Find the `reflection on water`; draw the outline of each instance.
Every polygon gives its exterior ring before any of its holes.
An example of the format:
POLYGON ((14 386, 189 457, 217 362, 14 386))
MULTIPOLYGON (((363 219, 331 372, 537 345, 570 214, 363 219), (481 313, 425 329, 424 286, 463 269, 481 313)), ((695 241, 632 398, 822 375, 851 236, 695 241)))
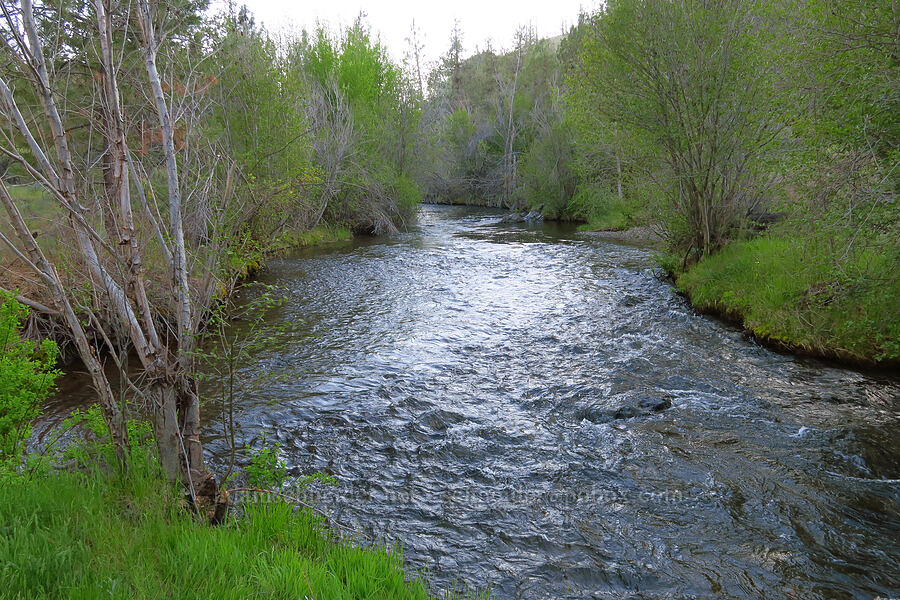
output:
MULTIPOLYGON (((239 444, 265 437, 279 441, 292 473, 331 472, 340 484, 320 491, 319 504, 343 522, 376 537, 401 542, 411 569, 425 569, 438 589, 462 583, 492 590, 494 598, 844 598, 900 595, 900 380, 777 354, 758 346, 733 327, 696 314, 653 273, 651 251, 596 239, 567 227, 501 225, 497 213, 447 207, 423 207, 416 232, 304 252, 272 263, 262 279, 287 288, 290 299, 270 319, 303 322, 288 350, 259 354, 240 374, 245 382, 261 381, 238 400, 239 444)), ((206 443, 215 463, 226 460, 221 423, 209 422, 206 443)))

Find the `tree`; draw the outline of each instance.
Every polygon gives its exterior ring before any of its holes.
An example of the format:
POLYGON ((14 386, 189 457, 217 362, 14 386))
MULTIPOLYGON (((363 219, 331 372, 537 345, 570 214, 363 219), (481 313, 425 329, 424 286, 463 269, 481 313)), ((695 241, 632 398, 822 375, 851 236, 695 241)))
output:
MULTIPOLYGON (((171 480, 184 482, 197 509, 219 502, 215 478, 205 469, 199 435, 199 402, 192 349, 202 313, 213 295, 211 261, 202 261, 199 247, 192 249, 185 240, 182 185, 209 177, 202 172, 180 173, 176 127, 156 62, 162 45, 155 28, 170 16, 144 0, 138 3, 136 19, 142 37, 137 49, 144 65, 144 79, 159 123, 168 219, 161 222, 153 188, 142 183, 139 173, 155 167, 150 163, 141 167, 130 147, 127 115, 122 102, 121 74, 137 79, 139 71, 125 69, 138 63, 127 49, 126 36, 115 29, 129 22, 125 14, 112 14, 109 0, 94 0, 83 17, 91 25, 89 41, 97 48, 97 70, 87 76, 101 89, 88 107, 67 104, 80 98, 61 96, 67 88, 61 78, 71 75, 48 66, 59 56, 46 57, 45 50, 67 52, 49 43, 46 33, 39 27, 31 0, 23 0, 19 12, 3 5, 7 29, 6 50, 12 69, 0 76, 3 128, 0 149, 52 198, 59 208, 60 225, 70 232, 74 245, 70 256, 52 257, 36 240, 6 182, 0 179, 0 198, 16 240, 0 233, 0 241, 39 278, 52 304, 53 316, 64 322, 98 394, 120 464, 127 467, 126 407, 114 393, 103 365, 104 356, 112 357, 132 392, 145 403, 153 424, 161 464, 171 480), (95 134, 90 138, 102 140, 101 172, 97 173, 93 147, 73 137, 84 127, 95 134), (156 294, 147 293, 146 256, 159 256, 163 264, 154 264, 156 294), (138 357, 141 368, 137 378, 120 358, 130 350, 138 357), (91 199, 98 187, 105 201, 99 207, 91 199), (31 87, 10 88, 9 75, 31 87), (83 281, 74 286, 68 273, 78 271, 83 281), (142 206, 142 219, 134 219, 133 205, 142 206)), ((192 189, 195 206, 209 188, 192 189)))
POLYGON ((524 32, 520 29, 516 35, 515 64, 512 80, 508 92, 508 113, 505 131, 504 158, 503 170, 504 176, 504 195, 503 202, 506 207, 513 207, 512 197, 514 188, 516 184, 517 158, 513 151, 514 142, 516 137, 516 125, 514 118, 515 97, 517 92, 519 75, 522 64, 522 57, 526 42, 524 32))
POLYGON ((413 19, 410 30, 410 36, 406 38, 409 47, 410 60, 414 68, 415 82, 418 92, 420 98, 424 98, 425 94, 424 87, 424 80, 422 72, 421 57, 421 53, 424 48, 424 44, 420 39, 420 32, 417 28, 413 19))
POLYGON ((670 240, 676 248, 705 254, 720 247, 764 193, 766 152, 772 150, 790 121, 790 105, 780 94, 783 71, 775 55, 779 31, 766 14, 767 3, 732 0, 669 2, 654 0, 617 0, 592 17, 589 30, 582 43, 580 62, 572 79, 573 95, 586 94, 595 101, 594 108, 614 140, 625 133, 633 150, 648 158, 652 176, 667 194, 674 219, 668 220, 670 240))
POLYGON ((338 36, 332 36, 322 28, 316 31, 311 42, 294 50, 303 73, 307 98, 306 111, 311 128, 316 157, 323 175, 319 217, 350 224, 360 231, 382 233, 394 231, 405 222, 419 197, 418 189, 409 177, 419 113, 418 100, 402 70, 390 60, 384 47, 372 35, 361 17, 338 36))

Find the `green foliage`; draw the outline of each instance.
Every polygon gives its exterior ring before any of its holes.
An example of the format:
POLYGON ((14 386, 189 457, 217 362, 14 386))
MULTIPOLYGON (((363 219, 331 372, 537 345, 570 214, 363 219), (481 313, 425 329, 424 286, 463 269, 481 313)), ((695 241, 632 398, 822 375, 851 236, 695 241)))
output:
POLYGON ((254 449, 247 445, 246 450, 250 457, 249 463, 244 469, 248 483, 251 487, 264 488, 274 487, 279 488, 283 484, 287 475, 286 464, 280 456, 281 443, 277 443, 268 446, 264 437, 259 448, 254 449))
POLYGON ((632 219, 633 212, 626 202, 619 198, 614 190, 590 186, 580 186, 567 209, 572 217, 586 221, 585 230, 622 230, 636 224, 632 219))
POLYGON ((672 252, 664 251, 656 253, 654 257, 657 264, 667 275, 672 276, 676 275, 682 267, 681 258, 672 252))
POLYGON ((371 33, 360 19, 354 25, 346 29, 339 40, 332 40, 325 29, 319 28, 315 33, 315 40, 306 55, 304 65, 308 73, 324 88, 332 81, 336 81, 340 90, 353 105, 360 109, 375 109, 384 100, 397 99, 401 78, 401 72, 390 60, 384 47, 372 37, 371 33))
POLYGON ((14 464, 20 457, 31 432, 31 423, 40 413, 40 406, 54 389, 54 380, 61 374, 55 367, 58 352, 56 344, 48 339, 37 344, 21 339, 19 330, 29 310, 17 301, 13 295, 0 292, 0 466, 14 464))
POLYGON ((422 198, 422 194, 417 183, 411 177, 401 174, 391 181, 392 190, 392 194, 396 199, 400 212, 407 215, 412 214, 422 198))
POLYGON ((573 153, 570 129, 563 121, 550 122, 540 129, 522 159, 520 169, 526 199, 530 208, 534 210, 541 209, 545 217, 558 218, 571 214, 569 207, 575 188, 575 176, 572 171, 573 153))
POLYGON ((429 85, 432 92, 427 107, 434 135, 429 141, 434 150, 430 155, 433 165, 420 182, 425 196, 443 201, 505 206, 520 209, 542 209, 548 217, 563 216, 564 209, 574 190, 574 180, 571 168, 571 138, 563 117, 560 81, 562 72, 555 43, 549 40, 536 40, 533 31, 520 30, 514 51, 498 54, 489 49, 464 60, 460 59, 461 46, 458 36, 452 39, 449 53, 442 58, 442 66, 433 72, 429 85))
POLYGON ((232 236, 231 242, 222 253, 223 263, 223 272, 228 279, 243 279, 255 273, 262 265, 266 249, 262 243, 245 231, 238 236, 232 236))
POLYGON ((297 482, 302 487, 308 486, 314 483, 319 483, 330 486, 334 486, 338 484, 338 480, 332 476, 322 472, 317 472, 303 477, 297 482))
POLYGON ((394 230, 407 221, 420 198, 417 188, 409 183, 418 164, 415 149, 419 127, 420 101, 411 78, 391 61, 386 50, 360 18, 337 36, 320 27, 310 36, 292 42, 289 51, 296 68, 304 79, 307 110, 316 158, 323 180, 317 200, 322 216, 331 222, 349 225, 354 229, 368 233, 382 233, 394 230))
POLYGON ((338 242, 346 241, 352 238, 352 232, 345 227, 326 225, 318 225, 312 229, 305 231, 289 231, 285 232, 275 245, 275 249, 303 248, 338 242))
POLYGON ((700 260, 679 277, 678 284, 698 306, 731 314, 759 335, 806 351, 865 361, 897 361, 897 240, 900 235, 900 207, 897 203, 900 126, 896 32, 896 9, 875 0, 799 3, 614 0, 592 15, 583 15, 560 49, 567 71, 566 115, 576 139, 573 166, 580 187, 568 209, 598 228, 618 228, 646 220, 666 227, 670 249, 661 259, 671 273, 700 260), (769 232, 763 236, 752 228, 762 221, 769 232), (612 195, 618 184, 623 187, 623 202, 612 195))
POLYGON ((317 228, 381 233, 393 231, 408 220, 420 197, 412 179, 419 114, 418 103, 406 74, 394 63, 361 18, 336 36, 323 28, 296 36, 275 37, 256 25, 245 10, 217 18, 209 26, 210 43, 216 48, 202 64, 215 84, 210 88, 216 98, 202 132, 211 139, 220 141, 232 158, 217 165, 227 186, 208 222, 208 239, 225 250, 220 275, 223 280, 240 279, 257 270, 266 254, 292 245, 307 245, 321 234, 306 234, 317 228))
MULTIPOLYGON (((83 470, 91 471, 103 466, 116 465, 115 453, 109 429, 101 408, 97 403, 85 408, 76 408, 64 421, 61 428, 63 432, 77 432, 78 436, 62 450, 62 458, 73 463, 83 470)), ((139 419, 128 419, 126 423, 129 446, 128 464, 131 471, 140 470, 154 472, 158 469, 152 427, 149 422, 139 419)))
POLYGON ((818 0, 804 4, 801 11, 788 4, 781 17, 795 22, 796 36, 804 41, 796 46, 797 59, 793 64, 797 80, 803 82, 805 110, 800 113, 796 126, 797 133, 808 140, 818 142, 799 150, 816 150, 823 144, 842 149, 866 147, 884 159, 893 156, 895 164, 900 143, 900 98, 897 29, 897 8, 890 3, 873 0, 818 0), (816 69, 806 69, 812 63, 816 69))
POLYGON ((725 0, 712 4, 696 1, 676 3, 620 0, 610 3, 592 19, 571 79, 574 95, 582 94, 601 122, 606 139, 616 153, 626 154, 626 163, 646 165, 668 197, 672 217, 676 217, 687 226, 670 231, 670 243, 681 248, 693 247, 705 253, 723 244, 757 197, 764 192, 762 169, 787 123, 789 108, 783 84, 776 22, 766 20, 766 3, 725 0), (674 234, 683 231, 688 235, 682 238, 674 234), (627 145, 620 144, 623 136, 628 139, 627 145))
POLYGON ((403 571, 403 560, 400 551, 334 541, 319 516, 281 502, 245 504, 243 516, 218 527, 202 527, 179 504, 179 496, 158 474, 138 473, 122 478, 96 473, 88 477, 69 472, 54 472, 34 480, 18 480, 0 487, 0 556, 5 557, 0 566, 0 598, 58 599, 111 597, 124 599, 193 598, 241 599, 263 595, 267 598, 429 600, 427 585, 420 578, 408 579, 403 571))
POLYGON ((256 185, 280 182, 289 183, 307 177, 312 161, 311 150, 303 104, 303 87, 300 75, 281 54, 276 43, 265 30, 255 27, 245 19, 226 17, 218 25, 217 51, 211 54, 205 66, 218 80, 213 90, 220 97, 211 116, 208 134, 224 137, 244 177, 256 185))

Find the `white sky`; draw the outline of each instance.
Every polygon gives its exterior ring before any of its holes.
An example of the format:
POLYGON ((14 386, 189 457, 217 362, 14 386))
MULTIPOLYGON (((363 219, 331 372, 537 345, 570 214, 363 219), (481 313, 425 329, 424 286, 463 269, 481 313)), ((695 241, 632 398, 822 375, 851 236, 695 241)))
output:
POLYGON ((407 41, 413 19, 420 34, 420 44, 424 44, 423 55, 427 62, 435 60, 447 50, 454 19, 459 19, 465 56, 471 55, 477 48, 484 48, 486 39, 490 38, 495 50, 512 47, 515 30, 521 25, 532 24, 540 37, 551 37, 559 34, 563 26, 567 27, 576 21, 580 8, 595 9, 598 0, 481 0, 399 1, 374 0, 235 0, 236 5, 246 4, 256 17, 257 22, 263 22, 270 31, 276 32, 284 28, 313 28, 318 20, 334 26, 350 25, 361 10, 365 12, 370 26, 389 50, 395 60, 400 61, 409 48, 407 41))

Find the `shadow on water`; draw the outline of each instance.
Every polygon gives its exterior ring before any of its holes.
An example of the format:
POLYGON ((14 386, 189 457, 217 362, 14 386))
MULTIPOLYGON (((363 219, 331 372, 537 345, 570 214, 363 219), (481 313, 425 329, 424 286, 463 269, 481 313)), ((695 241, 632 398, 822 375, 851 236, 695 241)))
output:
MULTIPOLYGON (((321 507, 370 536, 401 542, 412 569, 425 569, 438 589, 458 580, 477 588, 489 586, 495 598, 844 598, 900 595, 900 379, 839 368, 819 361, 781 355, 760 347, 735 328, 698 315, 654 275, 651 250, 599 240, 565 225, 504 225, 495 211, 423 206, 416 230, 405 234, 304 251, 271 263, 261 279, 288 289, 289 301, 269 315, 272 322, 303 322, 287 350, 259 354, 242 368, 241 379, 250 384, 238 399, 239 445, 265 437, 279 442, 293 476, 325 471, 340 483, 317 492, 321 507)), ((209 422, 205 443, 214 463, 225 461, 227 450, 220 423, 209 422)))

